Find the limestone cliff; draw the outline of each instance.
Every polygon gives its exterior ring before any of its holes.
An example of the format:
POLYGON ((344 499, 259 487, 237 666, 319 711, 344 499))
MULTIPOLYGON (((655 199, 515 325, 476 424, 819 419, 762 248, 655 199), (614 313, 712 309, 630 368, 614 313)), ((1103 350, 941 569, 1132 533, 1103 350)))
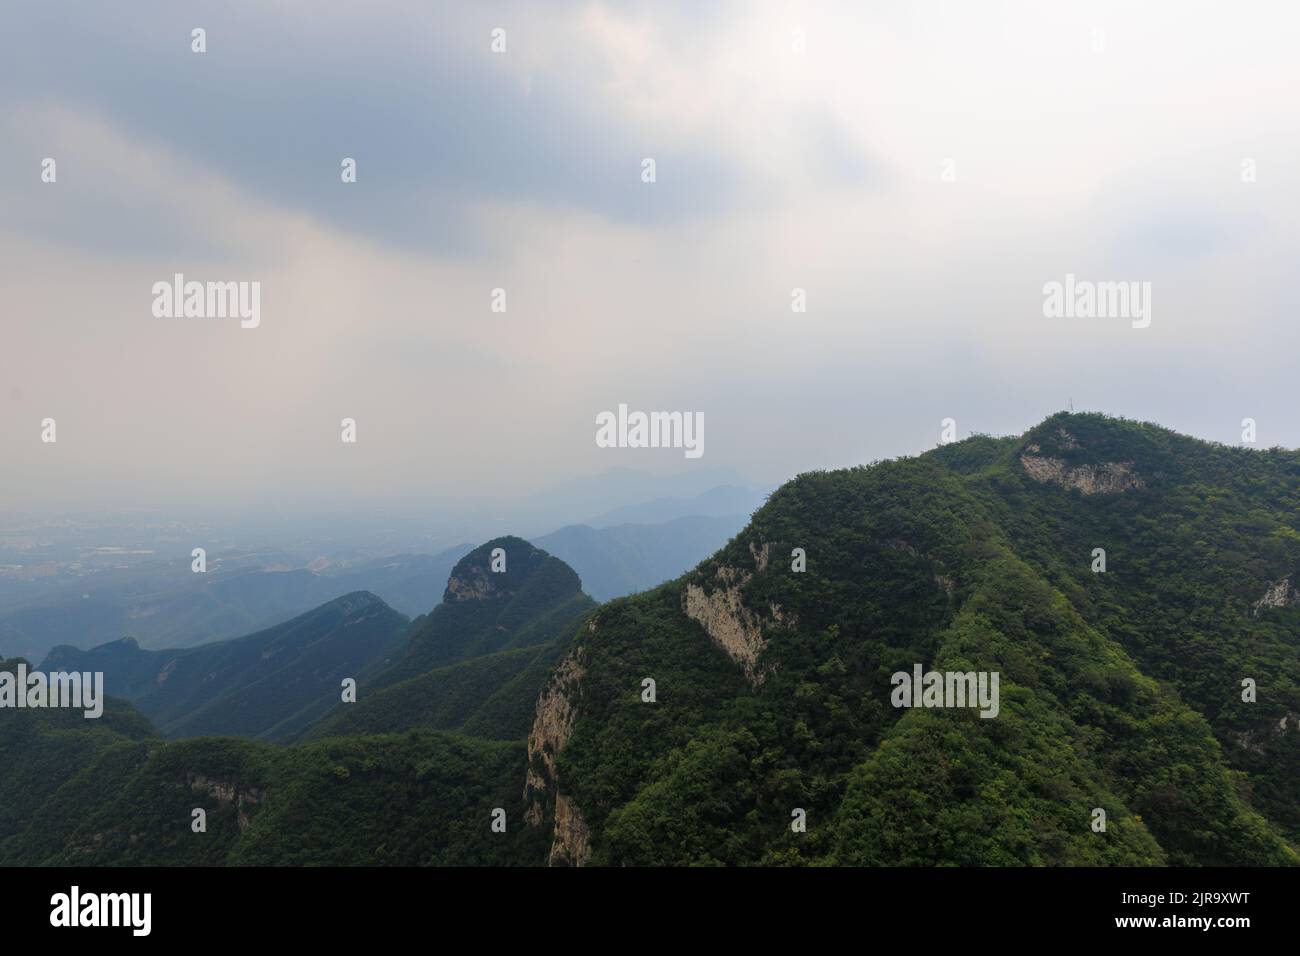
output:
MULTIPOLYGON (((551 811, 554 823, 554 837, 548 860, 549 865, 585 865, 591 857, 590 834, 580 810, 570 796, 562 792, 555 761, 571 735, 578 713, 583 670, 581 646, 576 643, 560 664, 537 700, 534 722, 527 741, 528 764, 523 798, 529 804, 525 819, 532 826, 542 825, 551 811)), ((595 632, 597 624, 594 619, 589 625, 589 632, 595 632)))

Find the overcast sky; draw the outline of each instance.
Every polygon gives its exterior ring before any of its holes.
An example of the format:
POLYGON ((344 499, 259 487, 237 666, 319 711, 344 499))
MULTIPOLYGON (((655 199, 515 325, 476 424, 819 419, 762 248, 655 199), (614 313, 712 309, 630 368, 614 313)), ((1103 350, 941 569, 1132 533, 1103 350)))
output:
POLYGON ((960 434, 1021 432, 1068 402, 1235 444, 1243 417, 1256 418, 1260 445, 1300 446, 1298 260, 1300 249, 1300 7, 1289 3, 671 3, 133 2, 9 2, 0 39, 0 507, 268 502, 511 499, 604 468, 733 469, 759 483, 929 448, 950 416, 960 434), (597 447, 595 417, 618 406, 703 413, 706 453, 597 447), (154 317, 152 286, 178 272, 195 281, 260 281, 262 323, 154 317), (1150 327, 1119 318, 1045 318, 1043 286, 1071 273, 1084 280, 1150 282, 1150 327), (357 420, 357 444, 340 442, 342 418, 357 420), (356 158, 357 183, 341 183, 342 158, 356 158), (41 443, 44 418, 57 420, 57 443, 41 443), (206 29, 207 53, 191 52, 193 28, 206 29), (807 312, 791 311, 792 289, 806 289, 807 312), (57 182, 41 182, 44 158, 56 159, 57 182), (507 312, 490 310, 495 287, 506 289, 507 312), (644 158, 655 159, 656 182, 641 181, 644 158), (506 52, 491 50, 496 27, 505 30, 506 52))

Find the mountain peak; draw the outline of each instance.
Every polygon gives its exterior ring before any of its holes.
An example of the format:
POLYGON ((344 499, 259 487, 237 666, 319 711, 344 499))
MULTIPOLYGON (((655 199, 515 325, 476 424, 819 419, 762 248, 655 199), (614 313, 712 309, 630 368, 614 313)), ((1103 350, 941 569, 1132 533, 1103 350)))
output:
MULTIPOLYGON (((449 604, 468 601, 487 600, 514 595, 547 561, 563 564, 546 552, 520 537, 508 535, 493 539, 474 549, 457 563, 449 577, 443 600, 449 604)), ((573 576, 574 591, 581 587, 576 575, 566 564, 562 566, 573 576)))
POLYGON ((334 607, 349 614, 375 607, 388 607, 385 601, 372 592, 365 590, 358 590, 344 595, 327 602, 326 607, 334 607))

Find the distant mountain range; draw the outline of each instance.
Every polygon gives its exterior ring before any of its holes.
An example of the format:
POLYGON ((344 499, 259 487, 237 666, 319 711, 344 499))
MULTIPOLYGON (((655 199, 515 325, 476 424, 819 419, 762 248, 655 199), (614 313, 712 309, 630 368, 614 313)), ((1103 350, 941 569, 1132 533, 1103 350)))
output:
POLYGON ((591 517, 581 523, 597 529, 618 525, 635 524, 660 524, 691 517, 730 518, 741 517, 744 521, 762 505, 769 491, 738 485, 722 485, 691 497, 663 497, 641 503, 619 507, 591 517))
MULTIPOLYGON (((467 542, 432 554, 406 553, 321 569, 283 567, 289 556, 252 553, 213 554, 206 574, 191 573, 189 560, 148 564, 94 576, 90 582, 56 590, 41 589, 38 596, 25 601, 13 595, 0 606, 0 652, 38 660, 58 643, 86 648, 132 636, 144 648, 187 647, 245 634, 277 624, 352 591, 369 591, 409 618, 426 613, 440 600, 444 583, 453 566, 474 547, 467 542)), ((594 516, 586 525, 571 525, 533 540, 568 563, 580 574, 589 594, 601 600, 648 589, 681 573, 715 550, 743 526, 764 495, 758 491, 734 485, 717 487, 698 495, 663 498, 594 516)), ((639 473, 628 473, 627 481, 647 482, 639 473)))
POLYGON ((658 524, 623 524, 600 528, 583 525, 570 526, 536 539, 536 543, 572 566, 579 573, 585 592, 602 601, 649 589, 675 577, 704 559, 743 528, 749 519, 748 513, 724 516, 678 518, 658 524))
POLYGON ((39 659, 58 643, 87 648, 131 636, 144 648, 189 647, 270 627, 352 591, 363 590, 392 597, 393 605, 408 614, 424 613, 436 602, 447 573, 469 546, 432 556, 407 556, 375 561, 351 568, 321 573, 306 569, 272 570, 247 566, 239 560, 231 571, 219 564, 204 573, 191 573, 189 563, 135 569, 115 575, 83 595, 78 587, 0 612, 0 646, 6 653, 39 659))

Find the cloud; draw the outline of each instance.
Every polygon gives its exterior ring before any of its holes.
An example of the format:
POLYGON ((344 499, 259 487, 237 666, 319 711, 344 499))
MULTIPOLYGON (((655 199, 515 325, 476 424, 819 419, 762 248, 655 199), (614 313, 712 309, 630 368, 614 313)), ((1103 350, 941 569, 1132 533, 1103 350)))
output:
POLYGON ((475 496, 514 498, 549 482, 614 466, 682 469, 682 459, 595 448, 594 414, 617 405, 705 412, 708 463, 774 482, 811 467, 848 464, 928 447, 949 415, 966 431, 1021 430, 1070 401, 1230 441, 1245 414, 1276 442, 1300 444, 1293 403, 1297 177, 1290 171, 1300 135, 1289 93, 1298 77, 1280 24, 1193 7, 1004 4, 996 15, 964 5, 690 4, 435 5, 387 2, 348 12, 307 4, 135 5, 128 16, 101 6, 21 6, 0 41, 0 281, 7 296, 0 391, 5 500, 206 500, 475 496), (263 326, 256 330, 151 317, 149 286, 172 275, 262 282, 263 326), (1041 286, 1070 272, 1095 279, 1152 282, 1152 327, 1045 320, 1041 286), (60 418, 57 450, 32 441, 45 414, 60 418), (337 422, 357 418, 359 445, 341 447, 337 422), (39 160, 57 155, 59 183, 40 183, 39 160), (207 27, 209 53, 189 53, 189 30, 207 27), (359 182, 339 182, 341 157, 358 159, 359 182), (490 29, 508 29, 508 53, 490 53, 490 29), (657 183, 639 181, 644 156, 657 159, 657 183), (507 289, 508 312, 490 311, 491 289, 507 289), (791 312, 793 288, 807 291, 808 312, 791 312), (1257 161, 1258 182, 1241 181, 1243 158, 1257 161))

